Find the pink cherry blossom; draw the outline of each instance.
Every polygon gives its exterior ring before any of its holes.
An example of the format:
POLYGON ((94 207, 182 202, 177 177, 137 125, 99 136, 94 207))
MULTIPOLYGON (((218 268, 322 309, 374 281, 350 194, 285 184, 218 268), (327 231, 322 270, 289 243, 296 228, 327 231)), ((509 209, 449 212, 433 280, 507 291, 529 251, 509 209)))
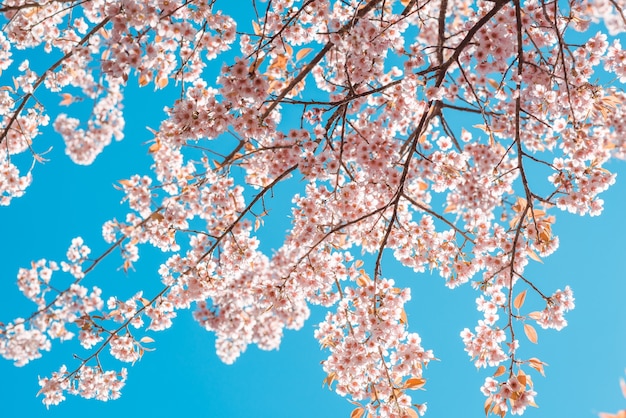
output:
POLYGON ((574 308, 573 292, 529 276, 526 266, 551 255, 561 244, 556 234, 559 211, 600 216, 604 202, 600 195, 616 182, 606 163, 626 156, 624 115, 626 59, 619 36, 625 28, 623 1, 592 0, 564 5, 533 0, 523 2, 489 1, 271 1, 251 25, 224 14, 218 2, 133 0, 66 3, 12 1, 1 5, 0 72, 13 81, 0 87, 0 206, 21 198, 40 173, 32 168, 45 160, 41 135, 60 136, 71 161, 89 166, 112 142, 124 140, 127 127, 123 105, 129 85, 175 93, 146 139, 151 168, 118 181, 122 211, 101 226, 107 249, 95 251, 74 237, 63 261, 41 259, 17 271, 17 288, 36 305, 34 312, 0 325, 0 355, 20 366, 38 358, 56 342, 76 338, 88 354, 39 381, 44 405, 57 405, 69 394, 101 400, 118 399, 128 372, 104 370, 103 360, 135 364, 148 350, 153 338, 145 336, 174 326, 180 311, 192 309, 197 324, 216 335, 215 352, 224 363, 233 363, 252 344, 264 350, 278 349, 285 330, 302 329, 314 304, 328 310, 314 334, 328 357, 322 363, 326 385, 358 405, 355 414, 392 418, 425 414, 426 404, 417 390, 427 383, 434 354, 406 318, 405 305, 411 298, 411 287, 397 286, 384 267, 390 257, 417 273, 434 272, 450 290, 471 283, 480 319, 459 333, 465 350, 476 367, 496 368, 481 388, 489 414, 521 414, 536 402, 531 373, 543 373, 543 361, 520 357, 527 340, 538 342, 535 327, 559 330, 567 325, 566 313, 574 308), (165 254, 143 289, 120 296, 86 284, 102 261, 120 254, 120 270, 131 276, 145 250, 152 247, 165 254), (287 231, 268 231, 265 222, 276 205, 288 205, 291 225, 287 231), (284 238, 272 254, 262 251, 262 239, 278 232, 284 238), (527 298, 540 308, 533 312, 523 303, 527 298), (607 33, 596 30, 595 22, 603 22, 607 33), (570 29, 582 32, 574 42, 570 29))

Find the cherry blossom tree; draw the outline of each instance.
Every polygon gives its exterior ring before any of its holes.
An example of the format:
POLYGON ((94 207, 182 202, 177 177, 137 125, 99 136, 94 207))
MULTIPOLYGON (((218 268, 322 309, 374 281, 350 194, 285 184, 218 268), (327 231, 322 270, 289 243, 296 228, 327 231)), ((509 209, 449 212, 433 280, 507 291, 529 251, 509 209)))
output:
POLYGON ((119 398, 128 370, 112 363, 135 363, 154 341, 145 332, 169 329, 180 310, 191 309, 200 326, 215 333, 217 356, 230 364, 252 343, 267 351, 278 347, 285 329, 301 329, 313 304, 329 309, 314 335, 329 356, 322 364, 328 386, 357 405, 351 417, 414 417, 426 413, 425 399, 412 400, 413 390, 427 385, 426 365, 436 357, 408 324, 404 308, 412 289, 399 287, 384 271, 383 253, 417 272, 435 271, 449 289, 464 285, 477 289, 476 307, 483 318, 460 333, 467 354, 476 366, 494 370, 482 387, 487 415, 521 414, 534 403, 533 379, 544 372, 544 361, 519 355, 519 345, 538 342, 538 329, 562 329, 575 300, 571 288, 555 289, 524 274, 527 265, 550 255, 560 244, 552 229, 560 211, 593 216, 603 212, 601 195, 616 179, 604 164, 626 155, 623 84, 626 79, 626 54, 618 38, 626 28, 626 5, 623 0, 477 0, 302 0, 241 1, 256 16, 251 25, 224 14, 218 0, 7 0, 1 2, 0 63, 0 204, 7 205, 26 192, 33 179, 32 167, 45 159, 38 141, 49 123, 64 141, 66 154, 77 164, 90 165, 111 141, 124 138, 123 100, 129 83, 156 90, 170 89, 175 96, 146 148, 153 160, 152 170, 118 182, 128 214, 101 226, 108 250, 96 255, 81 238, 73 238, 65 261, 37 260, 17 273, 17 286, 38 308, 0 326, 0 354, 20 366, 40 357, 57 340, 78 339, 87 353, 39 381, 44 405, 58 405, 68 394, 103 400, 119 398), (122 299, 82 282, 104 259, 120 254, 122 269, 130 273, 143 248, 152 246, 167 254, 167 261, 153 270, 162 290, 122 299), (303 180, 307 187, 284 200, 291 203, 291 225, 280 248, 270 255, 259 250, 263 221, 270 211, 266 200, 280 183, 303 180), (60 274, 73 278, 67 289, 54 284, 60 274), (208 75, 220 58, 228 60, 215 78, 208 75), (58 97, 74 115, 58 112, 58 97), (531 299, 543 309, 527 310, 525 300, 531 299), (32 163, 20 165, 17 155, 31 156, 32 163), (589 29, 601 22, 607 33, 589 29))

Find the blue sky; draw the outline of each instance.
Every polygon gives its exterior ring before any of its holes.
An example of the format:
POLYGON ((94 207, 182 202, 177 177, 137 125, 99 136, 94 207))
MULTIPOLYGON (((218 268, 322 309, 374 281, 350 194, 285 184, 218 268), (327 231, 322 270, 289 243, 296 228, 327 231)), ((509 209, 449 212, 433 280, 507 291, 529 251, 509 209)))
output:
MULTIPOLYGON (((105 403, 72 397, 47 412, 37 395, 37 375, 47 376, 64 362, 70 367, 77 363, 70 355, 85 353, 75 342, 55 343, 52 352, 20 369, 0 358, 0 404, 5 417, 70 417, 88 415, 93 418, 142 414, 156 418, 173 416, 286 418, 347 417, 354 406, 321 385, 324 374, 319 363, 326 357, 313 337, 314 328, 325 312, 317 308, 301 332, 287 331, 279 351, 263 352, 252 347, 232 366, 223 365, 214 354, 214 337, 195 324, 189 312, 181 312, 171 330, 152 334, 155 349, 129 369, 129 377, 120 400, 105 403)), ((601 411, 615 411, 626 406, 617 384, 626 367, 626 316, 623 309, 626 292, 626 221, 626 164, 617 162, 610 167, 619 173, 616 185, 603 195, 606 210, 600 218, 581 218, 558 212, 554 233, 560 236, 561 248, 543 264, 535 263, 526 271, 547 294, 569 283, 576 297, 576 309, 567 316, 570 325, 561 332, 540 330, 538 346, 522 339, 522 354, 548 362, 546 377, 534 376, 540 409, 528 409, 525 417, 592 417, 601 411)), ((35 166, 33 183, 25 196, 0 209, 2 225, 0 284, 0 322, 30 314, 35 307, 20 294, 14 281, 18 269, 41 257, 61 261, 72 238, 81 235, 96 255, 107 248, 100 235, 102 222, 125 213, 119 204, 122 194, 111 185, 135 173, 147 173, 150 163, 145 142, 152 138, 145 125, 156 127, 163 116, 166 94, 132 88, 124 107, 127 118, 126 139, 107 148, 91 167, 74 166, 64 154, 61 139, 53 133, 38 140, 38 150, 52 149, 45 164, 35 166)), ((478 389, 487 373, 476 370, 464 351, 459 332, 466 327, 473 329, 479 316, 473 300, 478 296, 468 285, 450 292, 437 275, 418 274, 389 262, 384 274, 411 288, 413 297, 407 308, 410 329, 421 334, 424 346, 433 350, 440 361, 431 363, 425 375, 428 380, 425 392, 414 392, 414 402, 428 402, 430 417, 456 416, 481 417, 484 398, 478 389)), ((132 294, 139 288, 159 286, 156 271, 163 256, 156 251, 144 250, 135 271, 127 275, 118 270, 119 257, 105 261, 85 283, 104 287, 106 297, 115 293, 132 294)), ((266 231, 286 230, 289 222, 277 208, 272 215, 279 219, 266 231)), ((267 253, 280 244, 280 234, 262 235, 267 253)), ((120 367, 120 363, 108 359, 108 368, 120 367)))

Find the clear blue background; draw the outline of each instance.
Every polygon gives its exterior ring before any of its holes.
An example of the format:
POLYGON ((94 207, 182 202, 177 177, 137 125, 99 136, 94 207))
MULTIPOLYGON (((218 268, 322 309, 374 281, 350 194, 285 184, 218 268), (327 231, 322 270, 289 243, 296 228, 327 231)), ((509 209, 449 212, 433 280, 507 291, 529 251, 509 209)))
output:
MULTIPOLYGON (((326 356, 312 336, 315 325, 322 319, 324 312, 314 308, 312 317, 301 332, 287 331, 279 351, 263 352, 251 347, 232 367, 220 363, 214 352, 214 338, 191 319, 190 312, 180 312, 173 328, 161 333, 151 333, 157 349, 129 368, 129 377, 120 400, 105 403, 68 396, 68 400, 48 411, 35 395, 39 389, 37 375, 47 376, 62 364, 76 365, 70 354, 85 352, 74 342, 54 343, 52 352, 20 369, 0 358, 0 417, 61 417, 88 416, 92 418, 122 416, 267 417, 348 417, 354 406, 321 385, 324 375, 319 364, 326 356)), ((620 176, 615 187, 603 195, 607 207, 600 218, 581 218, 558 212, 554 231, 562 240, 558 252, 541 263, 534 263, 526 272, 546 294, 570 284, 576 296, 576 309, 567 316, 570 325, 561 332, 539 330, 539 345, 533 345, 520 334, 523 355, 547 361, 546 378, 533 374, 540 409, 529 408, 526 417, 592 417, 600 411, 614 412, 626 406, 617 384, 626 366, 625 266, 626 262, 626 175, 620 176)), ((107 247, 100 235, 102 222, 125 213, 118 203, 123 195, 111 185, 135 173, 148 173, 150 162, 145 142, 152 138, 145 126, 157 127, 170 96, 163 92, 153 93, 150 87, 141 90, 130 88, 126 106, 127 127, 125 141, 110 145, 91 167, 74 166, 64 154, 62 140, 52 133, 36 141, 38 151, 53 147, 48 163, 34 167, 34 182, 23 198, 16 199, 10 207, 0 207, 1 230, 0 253, 0 322, 30 314, 35 306, 24 298, 15 286, 17 270, 40 258, 62 260, 72 237, 82 236, 97 256, 107 247)), ((422 335, 424 347, 432 349, 441 361, 431 363, 426 373, 426 391, 414 393, 414 402, 428 402, 428 417, 483 417, 484 396, 478 391, 487 373, 475 369, 463 349, 459 333, 465 327, 473 328, 480 317, 474 306, 477 294, 468 286, 450 292, 437 275, 418 275, 391 262, 387 264, 385 275, 412 287, 413 298, 407 309, 410 328, 422 335)), ((163 256, 156 251, 142 250, 142 259, 128 276, 118 270, 120 259, 113 257, 95 270, 85 283, 105 288, 105 298, 114 294, 128 296, 141 288, 159 288, 157 269, 163 256)), ((268 254, 282 242, 278 231, 289 228, 282 199, 290 190, 276 196, 277 204, 264 230, 274 232, 261 236, 268 254)), ((626 174, 624 163, 615 163, 610 168, 626 174)), ((106 359, 104 367, 119 368, 121 363, 106 359)), ((58 103, 61 98, 49 97, 50 103, 58 103)), ((53 280, 68 280, 59 274, 53 280)))

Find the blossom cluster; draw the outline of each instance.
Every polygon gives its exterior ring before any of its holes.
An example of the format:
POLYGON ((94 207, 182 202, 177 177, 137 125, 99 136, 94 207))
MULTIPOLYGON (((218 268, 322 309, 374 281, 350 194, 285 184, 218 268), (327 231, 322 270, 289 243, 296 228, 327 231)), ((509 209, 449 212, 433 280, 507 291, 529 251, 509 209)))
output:
POLYGON ((18 318, 0 327, 0 355, 7 359, 14 361, 17 366, 22 366, 33 360, 41 357, 41 351, 51 351, 51 340, 58 339, 62 341, 71 339, 76 335, 68 327, 81 324, 91 315, 102 310, 101 288, 95 287, 90 291, 85 287, 76 282, 70 284, 67 289, 60 291, 50 282, 54 273, 61 270, 69 273, 75 278, 79 279, 83 277, 81 264, 90 250, 83 242, 81 237, 73 239, 67 253, 69 263, 64 261, 60 263, 43 259, 33 263, 30 269, 21 268, 18 274, 18 286, 25 296, 37 305, 37 311, 28 318, 18 318))
POLYGON ((44 395, 43 402, 48 408, 51 405, 57 405, 65 399, 64 392, 80 396, 87 399, 96 399, 102 401, 118 399, 121 395, 121 390, 125 384, 127 375, 127 371, 124 367, 120 372, 110 371, 104 371, 99 368, 95 368, 84 366, 70 375, 66 367, 62 366, 59 371, 52 373, 51 377, 47 378, 39 378, 39 384, 41 387, 40 393, 44 395))
MULTIPOLYGON (((344 289, 344 297, 339 301, 336 312, 327 314, 325 321, 321 323, 314 334, 322 346, 330 350, 330 357, 323 362, 323 367, 328 376, 325 381, 330 385, 336 384, 335 389, 340 395, 348 396, 357 401, 369 400, 365 408, 373 416, 385 417, 405 416, 412 407, 411 397, 405 390, 424 386, 423 369, 434 357, 432 351, 422 349, 421 340, 418 334, 406 332, 407 322, 403 306, 410 298, 410 290, 395 288, 393 280, 381 279, 374 281, 362 277, 363 285, 355 289, 348 287, 344 289)), ((418 410, 421 416, 425 411, 426 407, 424 403, 418 410)))

